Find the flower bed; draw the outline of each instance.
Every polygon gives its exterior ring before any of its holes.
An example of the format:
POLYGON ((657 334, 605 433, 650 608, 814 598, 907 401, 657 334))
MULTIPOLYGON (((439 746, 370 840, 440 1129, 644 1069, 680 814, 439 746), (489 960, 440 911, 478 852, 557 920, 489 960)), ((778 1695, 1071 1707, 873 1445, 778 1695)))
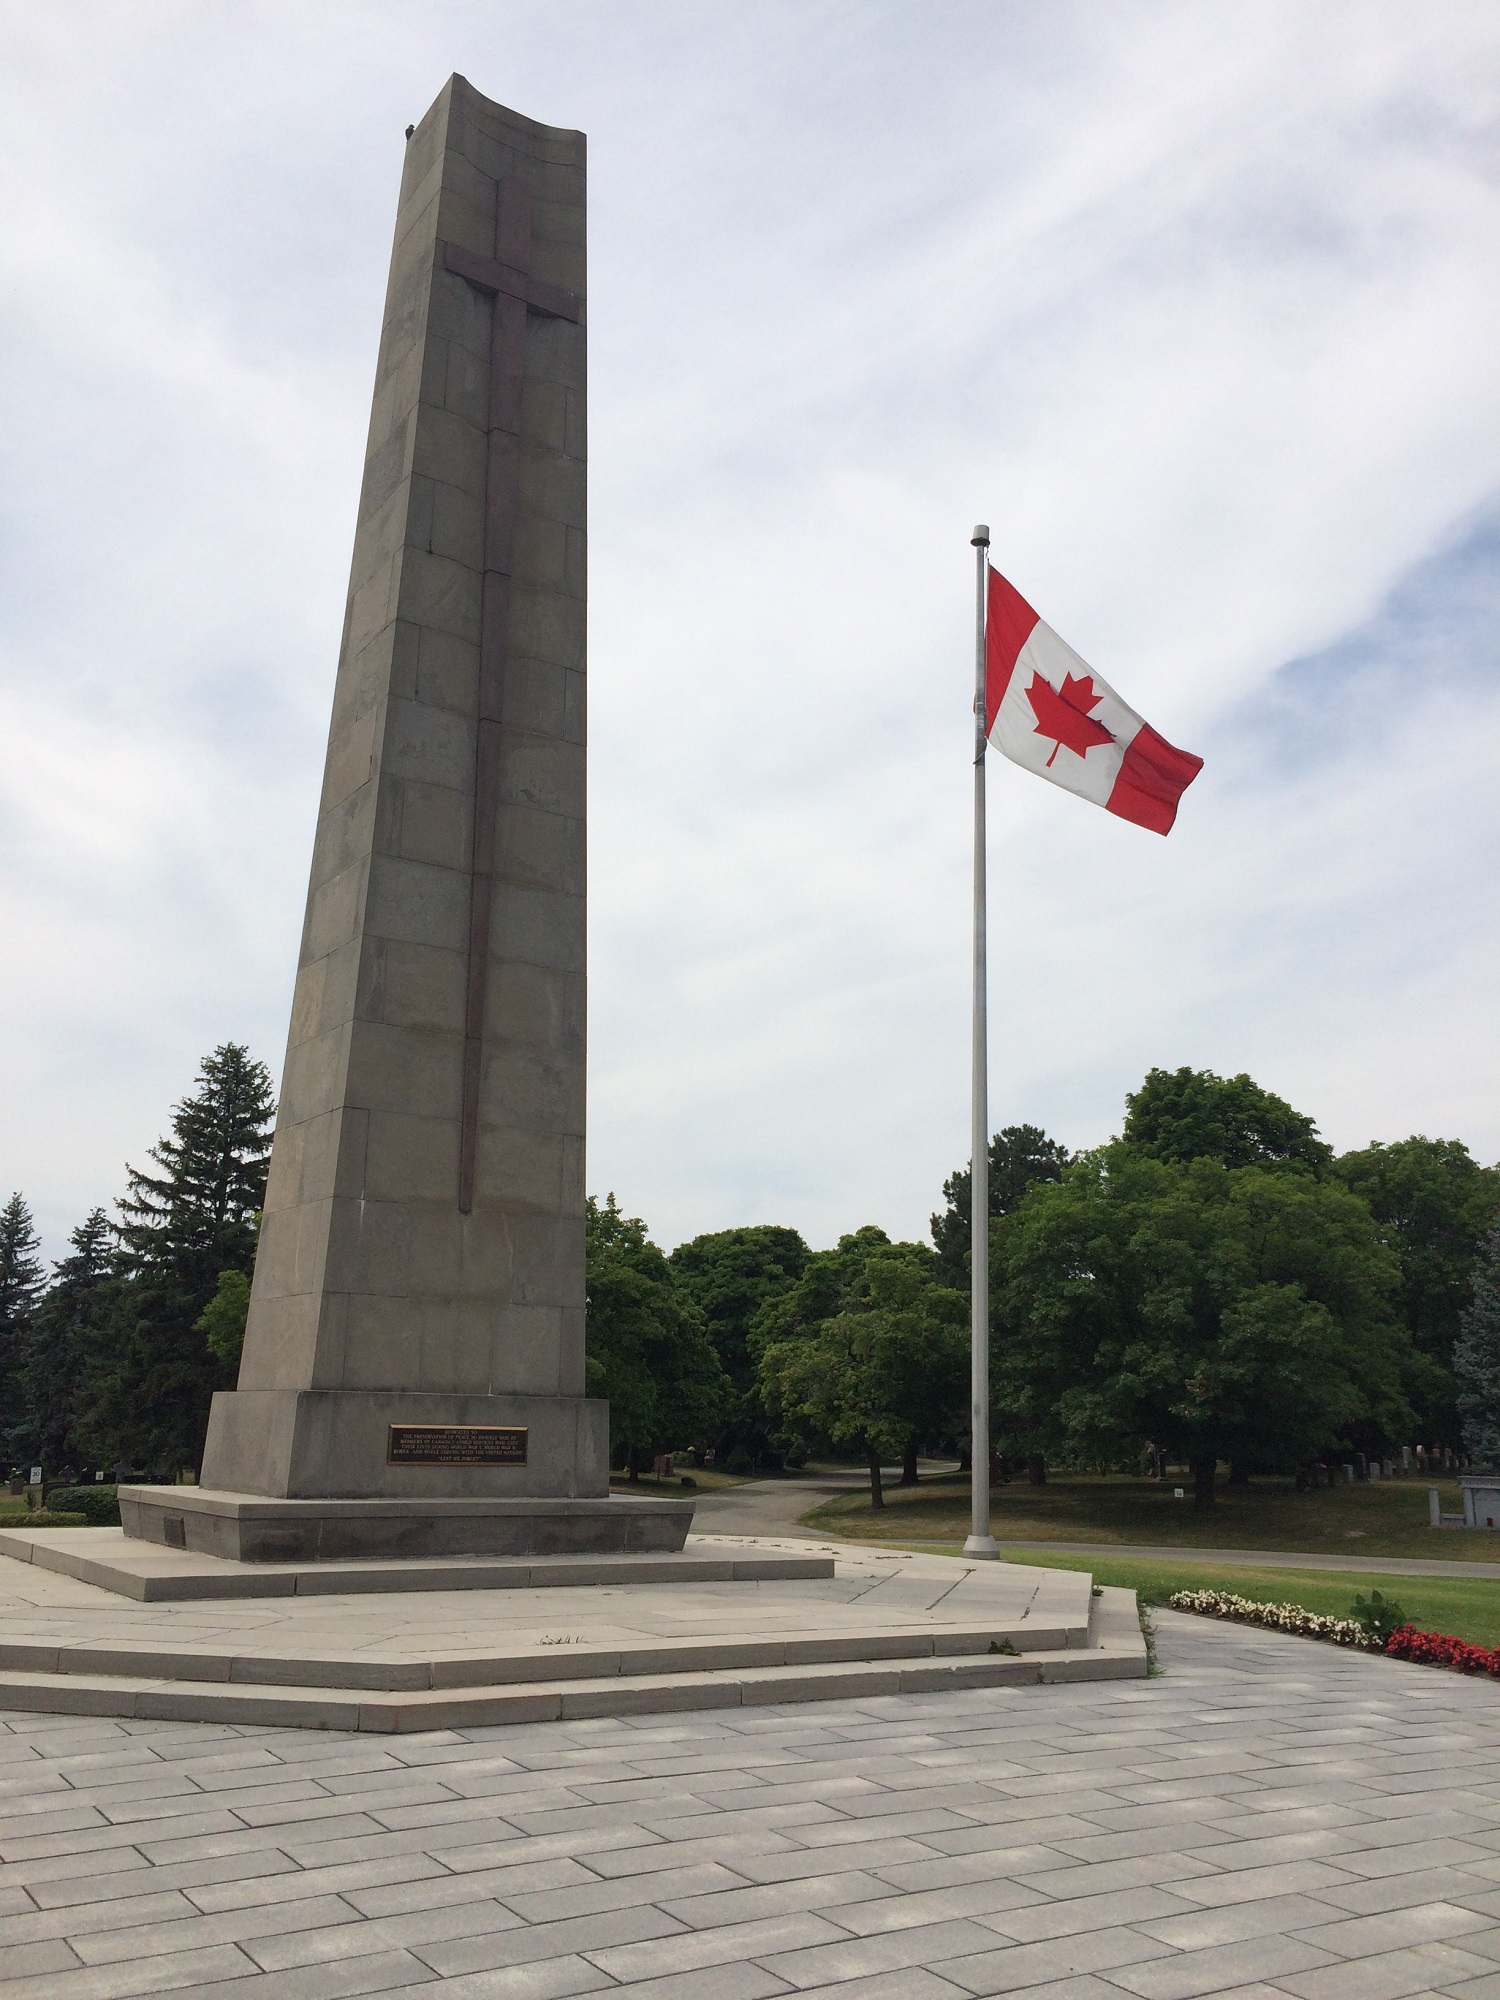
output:
POLYGON ((1390 1656, 1467 1673, 1483 1673, 1500 1678, 1500 1652, 1476 1645, 1452 1636, 1419 1631, 1409 1625, 1401 1628, 1389 1638, 1385 1650, 1390 1656))
POLYGON ((1178 1591, 1168 1598, 1168 1608, 1258 1625, 1343 1646, 1367 1650, 1382 1650, 1381 1640, 1353 1618, 1331 1618, 1290 1603, 1265 1603, 1222 1591, 1205 1589, 1178 1591))
POLYGON ((1269 1604, 1220 1591, 1205 1589, 1178 1591, 1168 1598, 1168 1608, 1251 1624, 1418 1663, 1466 1673, 1483 1673, 1500 1679, 1500 1649, 1492 1650, 1449 1635, 1421 1631, 1406 1622, 1385 1637, 1357 1618, 1331 1618, 1290 1603, 1269 1604))

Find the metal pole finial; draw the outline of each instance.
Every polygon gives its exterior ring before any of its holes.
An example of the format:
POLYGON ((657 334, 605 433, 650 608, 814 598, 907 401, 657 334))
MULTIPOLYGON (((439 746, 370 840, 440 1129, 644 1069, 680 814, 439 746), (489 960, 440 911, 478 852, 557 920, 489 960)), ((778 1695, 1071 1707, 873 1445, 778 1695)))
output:
POLYGON ((971 546, 986 548, 990 545, 990 532, 988 524, 976 524, 971 537, 971 546))

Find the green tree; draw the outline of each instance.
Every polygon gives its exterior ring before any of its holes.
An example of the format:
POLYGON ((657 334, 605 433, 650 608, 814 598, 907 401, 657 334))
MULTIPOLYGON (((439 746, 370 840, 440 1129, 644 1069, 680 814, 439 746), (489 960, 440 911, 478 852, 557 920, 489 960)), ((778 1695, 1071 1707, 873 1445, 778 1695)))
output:
POLYGON ((1341 1155, 1333 1164, 1336 1175, 1367 1203, 1385 1241, 1397 1257, 1401 1270, 1400 1309, 1414 1342, 1426 1362, 1413 1396, 1422 1433, 1428 1440, 1458 1444, 1461 1430, 1451 1366, 1461 1321, 1471 1297, 1477 1249, 1500 1214, 1500 1169, 1481 1166, 1461 1141, 1415 1136, 1388 1144, 1376 1144, 1341 1155))
POLYGON ((728 1385, 697 1304, 677 1278, 667 1257, 648 1237, 642 1220, 623 1216, 612 1192, 602 1206, 590 1196, 587 1207, 587 1392, 609 1399, 612 1454, 621 1455, 634 1478, 651 1454, 694 1444, 711 1434, 717 1424, 728 1385))
POLYGON ((7 1458, 27 1448, 30 1434, 24 1376, 29 1330, 44 1281, 44 1267, 39 1254, 39 1241, 29 1206, 20 1192, 14 1192, 0 1212, 0 1435, 7 1458))
POLYGON ((940 1282, 937 1255, 921 1244, 894 1243, 872 1226, 842 1239, 835 1251, 810 1255, 800 1284, 758 1318, 752 1338, 759 1353, 758 1371, 767 1409, 785 1425, 825 1437, 838 1449, 856 1451, 870 1467, 872 1505, 883 1506, 882 1460, 906 1456, 914 1467, 916 1443, 955 1428, 968 1380, 967 1300, 940 1282))
POLYGON ((1149 1441, 1191 1464, 1199 1506, 1213 1505, 1217 1463, 1288 1469, 1335 1440, 1397 1435, 1411 1419, 1403 1385, 1413 1349, 1391 1305, 1400 1274, 1363 1203, 1338 1183, 1264 1166, 1227 1167, 1201 1155, 1187 1166, 1155 1160, 1117 1142, 1075 1166, 1061 1185, 1035 1189, 1016 1215, 996 1227, 997 1329, 994 1375, 1002 1429, 1056 1455, 1118 1463, 1149 1441))
MULTIPOLYGON (((1057 1182, 1072 1159, 1068 1149, 1032 1124, 1003 1127, 991 1140, 989 1152, 988 1207, 991 1218, 1007 1215, 1017 1210, 1029 1187, 1038 1182, 1057 1182)), ((931 1216, 931 1231, 944 1283, 962 1290, 970 1283, 972 1195, 972 1172, 968 1166, 955 1171, 942 1185, 946 1209, 931 1216)))
POLYGON ((675 1279, 699 1307, 729 1385, 717 1440, 720 1457, 738 1445, 758 1457, 770 1443, 769 1422, 760 1394, 749 1338, 750 1324, 767 1304, 785 1294, 801 1276, 810 1251, 797 1230, 777 1225, 755 1225, 701 1235, 677 1247, 668 1258, 675 1279))
POLYGON ((220 1273, 217 1290, 196 1323, 197 1329, 204 1334, 209 1351, 226 1367, 237 1370, 241 1359, 252 1284, 248 1275, 238 1270, 228 1270, 220 1273))
POLYGON ((84 1387, 110 1326, 116 1299, 113 1232, 104 1209, 95 1207, 70 1236, 71 1254, 55 1265, 52 1281, 31 1315, 24 1346, 22 1374, 27 1428, 23 1455, 53 1471, 78 1463, 81 1456, 75 1433, 84 1408, 84 1387))
POLYGON ((1225 1080, 1211 1071, 1183 1067, 1173 1072, 1152 1068, 1137 1091, 1127 1094, 1123 1140, 1159 1160, 1181 1162, 1207 1157, 1231 1167, 1296 1163, 1319 1171, 1332 1159, 1332 1150, 1318 1137, 1315 1122, 1254 1082, 1246 1073, 1225 1080))
POLYGON ((1453 1356, 1465 1445, 1475 1461, 1488 1468, 1500 1467, 1500 1223, 1495 1224, 1486 1239, 1474 1264, 1471 1301, 1462 1317, 1461 1329, 1453 1356))
POLYGON ((108 1339, 102 1344, 89 1385, 90 1408, 77 1429, 81 1445, 103 1463, 118 1458, 164 1474, 199 1463, 213 1391, 232 1385, 233 1373, 211 1350, 198 1323, 227 1269, 249 1274, 253 1267, 257 1216, 263 1204, 274 1097, 269 1071, 238 1044, 219 1046, 201 1065, 195 1091, 174 1108, 170 1133, 149 1152, 157 1173, 127 1167, 128 1193, 118 1201, 121 1282, 108 1339))

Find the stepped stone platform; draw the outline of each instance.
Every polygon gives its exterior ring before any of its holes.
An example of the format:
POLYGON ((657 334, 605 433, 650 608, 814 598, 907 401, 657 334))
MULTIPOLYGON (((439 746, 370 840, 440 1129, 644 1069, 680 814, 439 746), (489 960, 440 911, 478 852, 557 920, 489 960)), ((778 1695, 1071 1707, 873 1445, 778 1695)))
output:
MULTIPOLYGON (((0 1554, 65 1574, 139 1601, 160 1602, 201 1599, 471 1589, 486 1590, 568 1583, 580 1586, 609 1582, 734 1580, 730 1558, 686 1555, 679 1550, 573 1555, 480 1555, 251 1561, 135 1539, 118 1528, 35 1530, 0 1530, 0 1554)), ((748 1576, 824 1575, 832 1572, 827 1557, 815 1565, 803 1552, 799 1567, 796 1555, 746 1557, 748 1576)), ((620 1510, 653 1504, 621 1499, 599 1504, 620 1510)), ((550 1503, 525 1503, 530 1518, 550 1503)), ((454 1503, 467 1513, 473 1503, 454 1503)))
MULTIPOLYGON (((275 1597, 183 1596, 130 1602, 86 1579, 82 1550, 59 1566, 60 1542, 110 1532, 79 1529, 0 1534, 6 1554, 31 1556, 0 1566, 0 1709, 369 1731, 381 1733, 1144 1675, 1147 1663, 1132 1592, 1093 1589, 1088 1574, 802 1542, 692 1536, 680 1558, 551 1559, 492 1567, 509 1573, 484 1587, 451 1579, 452 1564, 414 1565, 393 1583, 391 1563, 364 1566, 383 1580, 343 1590, 291 1590, 275 1597)), ((210 1559, 157 1549, 149 1554, 200 1564, 210 1559)))

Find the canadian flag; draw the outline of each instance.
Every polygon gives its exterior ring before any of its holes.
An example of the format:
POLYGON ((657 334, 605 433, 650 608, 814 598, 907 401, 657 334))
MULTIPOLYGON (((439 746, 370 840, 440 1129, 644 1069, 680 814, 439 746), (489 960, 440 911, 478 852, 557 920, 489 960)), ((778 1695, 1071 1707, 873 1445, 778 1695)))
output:
POLYGON ((989 570, 985 657, 988 740, 1012 761, 1132 822, 1165 835, 1173 825, 1180 796, 1202 767, 1202 759, 1173 747, 1133 710, 1049 627, 1001 574, 989 570))

